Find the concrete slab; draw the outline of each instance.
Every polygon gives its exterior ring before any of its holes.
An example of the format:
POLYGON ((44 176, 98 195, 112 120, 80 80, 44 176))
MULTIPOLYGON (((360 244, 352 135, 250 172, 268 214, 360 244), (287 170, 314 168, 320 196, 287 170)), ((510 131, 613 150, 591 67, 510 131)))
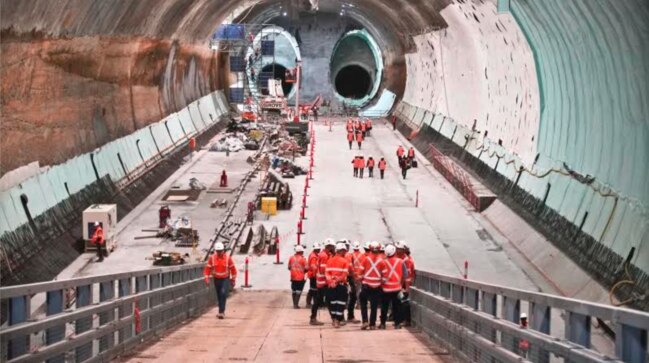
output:
MULTIPOLYGON (((218 320, 214 309, 190 323, 178 328, 143 350, 117 360, 121 362, 161 362, 180 361, 203 362, 240 361, 275 362, 395 362, 441 362, 448 353, 435 345, 415 329, 375 331, 361 331, 359 325, 350 324, 337 330, 328 324, 320 327, 309 326, 307 310, 293 310, 289 291, 255 291, 251 292, 237 292, 228 302, 225 320, 218 320), (385 348, 386 342, 390 342, 390 349, 385 348)), ((325 315, 324 309, 319 315, 325 315)))

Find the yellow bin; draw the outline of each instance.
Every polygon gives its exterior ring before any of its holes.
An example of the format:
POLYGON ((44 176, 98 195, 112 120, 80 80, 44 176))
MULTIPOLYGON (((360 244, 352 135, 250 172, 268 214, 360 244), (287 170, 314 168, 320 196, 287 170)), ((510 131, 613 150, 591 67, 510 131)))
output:
POLYGON ((268 214, 273 216, 277 214, 277 198, 275 197, 263 197, 261 200, 261 210, 264 214, 268 214))

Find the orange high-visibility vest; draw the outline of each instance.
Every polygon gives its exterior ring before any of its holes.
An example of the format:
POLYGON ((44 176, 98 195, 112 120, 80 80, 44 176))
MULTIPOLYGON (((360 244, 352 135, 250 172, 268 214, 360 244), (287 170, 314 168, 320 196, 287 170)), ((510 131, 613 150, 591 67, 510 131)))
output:
POLYGON ((383 271, 383 282, 382 286, 384 292, 396 292, 401 290, 403 282, 403 260, 395 256, 385 258, 385 267, 383 271))
POLYGON ((316 279, 317 287, 320 288, 326 287, 327 283, 325 273, 328 261, 330 257, 329 253, 326 251, 322 251, 318 256, 318 270, 316 275, 316 279))
POLYGON ((358 132, 356 135, 356 140, 357 142, 361 142, 363 141, 363 137, 362 132, 358 132))
POLYGON ((359 168, 361 169, 365 168, 365 162, 363 157, 362 157, 360 158, 359 159, 359 168))
POLYGON ((196 147, 196 141, 194 137, 192 137, 191 139, 190 137, 189 143, 189 147, 191 151, 194 151, 196 147))
POLYGON ((305 281, 305 274, 307 270, 307 262, 303 255, 297 253, 289 258, 288 268, 290 271, 290 281, 305 281))
POLYGON ((415 154, 415 152, 413 148, 410 148, 408 151, 408 157, 413 158, 414 158, 415 154))
POLYGON ((413 260, 412 256, 406 255, 404 258, 404 262, 408 271, 408 275, 405 279, 407 286, 411 286, 413 281, 414 281, 415 267, 414 258, 413 260))
POLYGON ((359 251, 354 251, 353 253, 352 251, 353 260, 354 278, 358 280, 359 279, 361 279, 362 275, 362 271, 361 267, 362 261, 364 258, 364 254, 359 251))
POLYGON ((349 267, 348 276, 351 276, 353 279, 355 274, 354 264, 355 258, 352 253, 348 252, 347 252, 344 257, 349 263, 349 267))
POLYGON ((386 168, 386 161, 384 160, 380 160, 378 164, 379 169, 381 170, 385 170, 386 168))
POLYGON ((367 163, 367 167, 369 168, 373 168, 375 164, 375 163, 374 159, 368 159, 367 163))
POLYGON ((307 274, 309 278, 315 278, 318 270, 318 255, 319 254, 314 251, 312 251, 309 256, 308 259, 308 274, 307 274))
POLYGON ((362 284, 367 285, 373 288, 379 288, 382 283, 383 270, 385 269, 385 262, 381 258, 379 254, 370 254, 362 260, 361 266, 362 280, 362 284))
POLYGON ((400 145, 397 150, 397 155, 398 157, 402 157, 405 152, 405 151, 400 145))
POLYGON ((218 253, 214 253, 208 260, 206 266, 204 270, 204 274, 206 281, 211 274, 215 279, 221 279, 230 278, 231 280, 235 280, 237 275, 237 270, 235 265, 231 257, 225 253, 219 257, 218 253))
POLYGON ((326 277, 326 284, 329 286, 334 287, 341 284, 347 284, 347 279, 349 272, 350 264, 348 260, 344 257, 336 255, 327 261, 325 273, 326 277))
POLYGON ((103 245, 105 241, 104 238, 103 228, 101 226, 97 226, 94 231, 92 238, 93 243, 97 245, 103 245))
POLYGON ((354 135, 352 131, 348 132, 347 136, 347 140, 350 142, 354 140, 354 135))

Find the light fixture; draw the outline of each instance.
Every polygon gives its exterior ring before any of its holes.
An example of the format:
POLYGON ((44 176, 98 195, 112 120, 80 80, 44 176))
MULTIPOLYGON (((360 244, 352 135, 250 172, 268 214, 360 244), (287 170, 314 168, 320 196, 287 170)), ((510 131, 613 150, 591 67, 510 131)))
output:
POLYGON ((282 15, 286 17, 287 16, 287 12, 283 12, 283 14, 282 15))

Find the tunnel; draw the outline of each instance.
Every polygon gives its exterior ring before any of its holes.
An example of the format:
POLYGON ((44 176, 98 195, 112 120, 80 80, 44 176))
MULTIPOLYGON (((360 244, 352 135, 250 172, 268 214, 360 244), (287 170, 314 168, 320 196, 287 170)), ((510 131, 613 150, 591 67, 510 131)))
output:
MULTIPOLYGON (((83 243, 80 213, 98 202, 118 204, 117 219, 128 221, 129 213, 140 212, 139 204, 158 198, 157 189, 186 184, 190 176, 207 179, 201 197, 221 193, 209 201, 182 205, 173 216, 238 195, 237 186, 221 190, 216 177, 236 166, 232 180, 279 177, 273 172, 256 174, 247 168, 296 157, 280 147, 309 150, 308 143, 318 137, 316 149, 326 145, 326 157, 298 159, 295 170, 315 168, 314 182, 330 183, 321 189, 290 185, 296 201, 288 219, 268 215, 266 228, 281 227, 282 257, 293 254, 297 237, 321 243, 331 235, 350 240, 414 240, 425 254, 422 264, 458 277, 465 263, 475 266, 471 276, 507 286, 648 311, 649 301, 638 292, 649 291, 649 130, 649 3, 645 0, 343 0, 182 0, 83 0, 2 0, 0 16, 0 80, 2 87, 0 125, 0 257, 4 285, 51 281, 81 257, 74 246, 83 243), (275 127, 309 127, 286 122, 296 106, 317 105, 320 119, 295 138, 279 144, 269 137, 268 163, 250 149, 217 161, 211 148, 241 117, 242 107, 255 108, 262 98, 250 70, 280 79, 289 104, 275 127), (387 160, 385 179, 351 176, 355 155, 387 160), (241 71, 231 71, 231 56, 246 60, 261 47, 261 40, 277 36, 276 49, 241 71), (243 31, 213 47, 218 28, 240 24, 243 31), (302 66, 298 105, 297 87, 285 81, 285 70, 302 66), (395 154, 399 145, 412 150, 416 158, 406 162, 395 154), (364 139, 357 132, 356 119, 375 126, 364 139), (298 218, 310 229, 306 237, 295 231, 298 218), (186 170, 206 164, 212 169, 194 173, 186 170), (366 233, 369 224, 382 232, 377 236, 366 233), (317 169, 326 162, 330 172, 317 169), (189 151, 192 138, 196 154, 189 151)), ((163 244, 139 241, 146 226, 124 238, 138 251, 163 244)), ((200 224, 229 209, 202 209, 200 224)), ((517 301, 510 300, 505 321, 516 321, 517 301)), ((202 226, 201 241, 208 241, 215 225, 202 226)), ((158 206, 150 211, 148 223, 157 225, 158 206)), ((267 252, 257 259, 271 267, 267 252)), ((245 202, 260 200, 252 194, 245 202)))
MULTIPOLYGON (((272 74, 272 79, 278 79, 282 81, 282 90, 285 95, 290 95, 293 88, 293 83, 286 83, 286 67, 279 64, 269 64, 262 67, 262 72, 265 73, 272 74)), ((268 94, 264 90, 263 94, 268 94)))

